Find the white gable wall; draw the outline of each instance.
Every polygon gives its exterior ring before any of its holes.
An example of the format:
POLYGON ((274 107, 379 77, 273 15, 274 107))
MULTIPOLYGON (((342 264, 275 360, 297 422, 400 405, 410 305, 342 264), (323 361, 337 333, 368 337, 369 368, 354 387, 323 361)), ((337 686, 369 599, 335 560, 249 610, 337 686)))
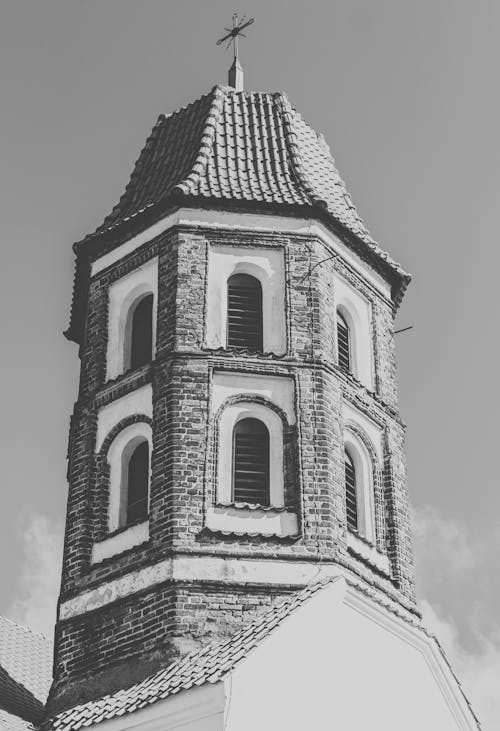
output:
POLYGON ((444 659, 438 655, 436 643, 422 632, 395 618, 366 598, 357 599, 341 578, 335 584, 320 592, 288 619, 235 669, 226 683, 226 731, 275 730, 299 731, 325 729, 352 731, 367 729, 386 731, 453 731, 478 728, 444 659))
POLYGON ((91 728, 101 731, 169 731, 175 729, 179 731, 223 731, 224 709, 224 686, 221 681, 214 684, 205 684, 200 687, 193 687, 171 696, 165 700, 154 703, 140 710, 130 713, 126 713, 116 718, 92 725, 91 728))

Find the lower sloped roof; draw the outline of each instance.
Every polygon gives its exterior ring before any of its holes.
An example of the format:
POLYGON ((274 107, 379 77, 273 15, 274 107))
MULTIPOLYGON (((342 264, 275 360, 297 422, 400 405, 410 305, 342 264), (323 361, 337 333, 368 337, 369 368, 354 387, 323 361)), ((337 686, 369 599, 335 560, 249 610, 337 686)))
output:
MULTIPOLYGON (((338 581, 338 577, 331 577, 310 585, 273 607, 228 639, 196 650, 165 668, 128 688, 96 700, 75 706, 50 719, 44 727, 45 731, 74 731, 142 709, 190 688, 220 681, 280 626, 286 619, 325 587, 338 581)), ((421 625, 417 616, 412 619, 408 614, 386 600, 382 601, 376 592, 362 587, 356 582, 357 589, 375 602, 415 627, 423 630, 424 634, 431 636, 421 625)), ((444 662, 453 673, 445 656, 438 644, 444 662)), ((455 677, 460 694, 464 695, 460 685, 455 677)), ((472 712, 467 699, 463 696, 467 705, 472 712)))
POLYGON ((85 703, 68 709, 49 721, 46 728, 61 731, 74 731, 128 713, 139 710, 184 690, 207 683, 214 683, 219 681, 281 624, 284 620, 318 591, 326 585, 324 581, 308 587, 290 597, 258 618, 227 640, 206 646, 189 654, 144 680, 128 688, 106 696, 101 699, 85 703))
POLYGON ((0 731, 32 731, 36 728, 32 723, 25 720, 2 709, 0 709, 0 731))
POLYGON ((1 616, 0 619, 0 730, 3 723, 5 728, 31 728, 21 720, 37 722, 43 717, 45 704, 52 678, 52 643, 44 637, 1 616), (19 717, 19 723, 16 727, 12 718, 19 717))

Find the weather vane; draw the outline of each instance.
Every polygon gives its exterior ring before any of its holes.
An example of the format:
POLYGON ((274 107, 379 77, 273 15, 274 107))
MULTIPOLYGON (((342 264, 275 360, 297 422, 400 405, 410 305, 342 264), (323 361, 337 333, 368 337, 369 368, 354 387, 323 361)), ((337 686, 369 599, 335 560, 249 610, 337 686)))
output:
POLYGON ((238 17, 235 12, 232 17, 233 24, 233 28, 225 28, 228 34, 221 38, 217 42, 218 47, 227 40, 229 40, 225 50, 228 50, 231 44, 233 44, 234 57, 235 61, 238 60, 238 36, 247 37, 242 31, 255 22, 253 17, 247 20, 245 14, 239 22, 238 17))

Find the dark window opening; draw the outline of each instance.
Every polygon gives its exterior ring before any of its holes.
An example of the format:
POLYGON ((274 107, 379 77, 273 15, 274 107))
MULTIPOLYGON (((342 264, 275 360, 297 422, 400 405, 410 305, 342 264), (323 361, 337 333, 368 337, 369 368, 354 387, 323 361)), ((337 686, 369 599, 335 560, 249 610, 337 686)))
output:
POLYGON ((339 313, 337 313, 337 341, 338 363, 341 368, 347 371, 351 371, 351 358, 350 335, 349 328, 343 316, 339 313))
POLYGON ((244 274, 237 274, 228 279, 227 343, 228 347, 244 348, 255 351, 263 351, 262 299, 262 290, 260 282, 254 277, 244 274))
POLYGON ((356 473, 354 463, 346 449, 345 454, 345 474, 346 496, 346 502, 347 524, 349 530, 358 532, 358 510, 356 484, 356 473))
POLYGON ((149 294, 139 301, 133 313, 131 326, 130 345, 130 369, 136 369, 148 363, 152 360, 153 334, 153 295, 149 294))
POLYGON ((235 502, 243 502, 268 506, 270 502, 269 487, 269 433, 266 427, 260 420, 253 418, 246 418, 236 423, 233 434, 233 498, 235 502))
POLYGON ((126 525, 133 524, 147 519, 148 515, 148 497, 149 475, 149 445, 147 441, 143 441, 136 447, 131 456, 128 463, 127 482, 127 500, 126 525))

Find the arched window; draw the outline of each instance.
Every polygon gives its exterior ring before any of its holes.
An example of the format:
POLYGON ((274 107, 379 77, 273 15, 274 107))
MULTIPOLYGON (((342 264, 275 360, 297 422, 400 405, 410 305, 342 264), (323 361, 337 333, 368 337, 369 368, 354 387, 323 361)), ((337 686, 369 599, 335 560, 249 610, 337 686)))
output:
POLYGON ((348 324, 342 314, 337 310, 337 345, 338 365, 343 369, 350 372, 352 369, 351 344, 351 336, 348 324))
POLYGON ((243 502, 268 506, 270 502, 269 469, 269 431, 263 422, 254 418, 245 418, 237 422, 233 431, 233 501, 238 502, 243 502))
POLYGON ((355 464, 348 451, 345 449, 345 478, 346 500, 347 525, 349 530, 355 531, 357 532, 359 528, 358 521, 358 502, 357 495, 356 472, 355 464))
POLYGON ((153 294, 148 294, 139 301, 133 312, 131 320, 130 339, 130 367, 132 370, 144 365, 152 360, 153 334, 153 294))
POLYGON ((256 351, 263 351, 262 288, 260 282, 254 277, 244 274, 237 274, 230 277, 228 281, 227 318, 227 347, 245 348, 256 351))
POLYGON ((149 469, 149 445, 147 441, 141 441, 135 448, 129 457, 125 475, 126 483, 124 486, 126 490, 126 500, 125 525, 137 523, 147 519, 148 515, 149 469))

